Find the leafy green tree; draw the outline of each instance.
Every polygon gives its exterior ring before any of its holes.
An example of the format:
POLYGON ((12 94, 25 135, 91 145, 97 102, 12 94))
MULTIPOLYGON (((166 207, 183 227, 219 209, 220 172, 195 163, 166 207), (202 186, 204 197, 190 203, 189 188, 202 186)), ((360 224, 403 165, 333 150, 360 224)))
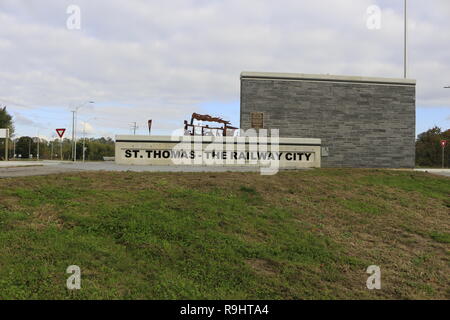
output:
POLYGON ((5 105, 4 107, 0 107, 0 129, 4 129, 8 128, 10 131, 10 136, 13 136, 14 132, 14 130, 13 117, 7 112, 6 107, 5 105))
POLYGON ((102 138, 96 139, 91 138, 86 141, 86 148, 87 146, 86 155, 86 160, 103 160, 103 157, 109 157, 114 156, 115 148, 114 141, 110 138, 102 138))
MULTIPOLYGON (((13 117, 7 112, 6 107, 7 106, 1 107, 0 105, 0 129, 9 129, 10 133, 10 136, 13 136, 14 132, 13 117)), ((4 159, 5 155, 5 139, 1 139, 0 146, 0 159, 4 159)), ((9 138, 9 146, 11 141, 9 138)))
POLYGON ((23 136, 18 139, 16 143, 16 154, 18 158, 29 158, 31 154, 32 154, 34 158, 37 152, 37 145, 34 143, 32 138, 28 136, 23 136))
POLYGON ((418 135, 418 139, 416 141, 416 165, 420 166, 431 167, 441 167, 442 163, 442 149, 440 143, 441 140, 447 140, 449 145, 445 148, 444 159, 444 165, 448 168, 450 165, 450 129, 444 131, 436 126, 430 129, 429 130, 418 135))
MULTIPOLYGON (((39 155, 40 159, 50 159, 50 144, 47 140, 40 138, 39 141, 39 155)), ((33 139, 34 143, 37 144, 38 138, 36 137, 34 138, 33 139)))

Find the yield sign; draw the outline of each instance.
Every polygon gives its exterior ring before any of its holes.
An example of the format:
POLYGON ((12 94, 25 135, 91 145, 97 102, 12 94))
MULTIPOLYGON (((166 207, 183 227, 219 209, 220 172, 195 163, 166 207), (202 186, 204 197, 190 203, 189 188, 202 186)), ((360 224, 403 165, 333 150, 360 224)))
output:
POLYGON ((56 129, 56 131, 59 137, 62 138, 66 130, 65 128, 63 129, 56 129))

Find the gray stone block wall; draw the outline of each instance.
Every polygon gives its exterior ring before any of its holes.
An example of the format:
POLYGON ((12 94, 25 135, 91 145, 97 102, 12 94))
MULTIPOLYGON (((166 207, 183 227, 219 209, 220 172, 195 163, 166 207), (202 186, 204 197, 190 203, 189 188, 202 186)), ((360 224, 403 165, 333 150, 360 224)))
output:
POLYGON ((321 138, 323 147, 329 147, 329 157, 322 157, 322 167, 353 167, 410 168, 415 166, 415 81, 407 81, 388 79, 362 78, 352 77, 322 76, 319 80, 311 76, 286 78, 263 73, 264 77, 252 74, 246 76, 244 72, 241 76, 241 129, 251 128, 251 112, 264 112, 264 127, 268 129, 278 128, 282 137, 321 138))

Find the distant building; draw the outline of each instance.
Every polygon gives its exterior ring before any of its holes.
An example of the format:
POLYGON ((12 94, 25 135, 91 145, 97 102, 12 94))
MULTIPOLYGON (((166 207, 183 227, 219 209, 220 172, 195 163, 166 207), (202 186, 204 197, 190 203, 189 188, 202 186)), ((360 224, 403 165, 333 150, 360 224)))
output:
POLYGON ((415 80, 322 75, 243 72, 241 76, 241 106, 240 123, 242 129, 256 128, 279 129, 281 137, 322 138, 322 167, 369 167, 392 168, 410 168, 415 166, 415 80))

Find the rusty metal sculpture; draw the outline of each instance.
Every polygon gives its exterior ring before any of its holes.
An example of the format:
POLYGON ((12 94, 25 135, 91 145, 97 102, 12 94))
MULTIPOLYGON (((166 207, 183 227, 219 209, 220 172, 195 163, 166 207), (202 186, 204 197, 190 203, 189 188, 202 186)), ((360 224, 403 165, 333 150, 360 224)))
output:
POLYGON ((231 123, 228 121, 218 117, 213 117, 209 115, 204 115, 193 113, 189 124, 185 119, 184 124, 185 135, 197 135, 196 128, 200 128, 202 133, 198 134, 202 136, 213 135, 214 129, 217 133, 218 136, 221 131, 223 136, 232 136, 237 128, 230 125, 231 123), (195 125, 194 120, 209 122, 214 122, 223 124, 223 127, 209 127, 209 125, 195 125))

